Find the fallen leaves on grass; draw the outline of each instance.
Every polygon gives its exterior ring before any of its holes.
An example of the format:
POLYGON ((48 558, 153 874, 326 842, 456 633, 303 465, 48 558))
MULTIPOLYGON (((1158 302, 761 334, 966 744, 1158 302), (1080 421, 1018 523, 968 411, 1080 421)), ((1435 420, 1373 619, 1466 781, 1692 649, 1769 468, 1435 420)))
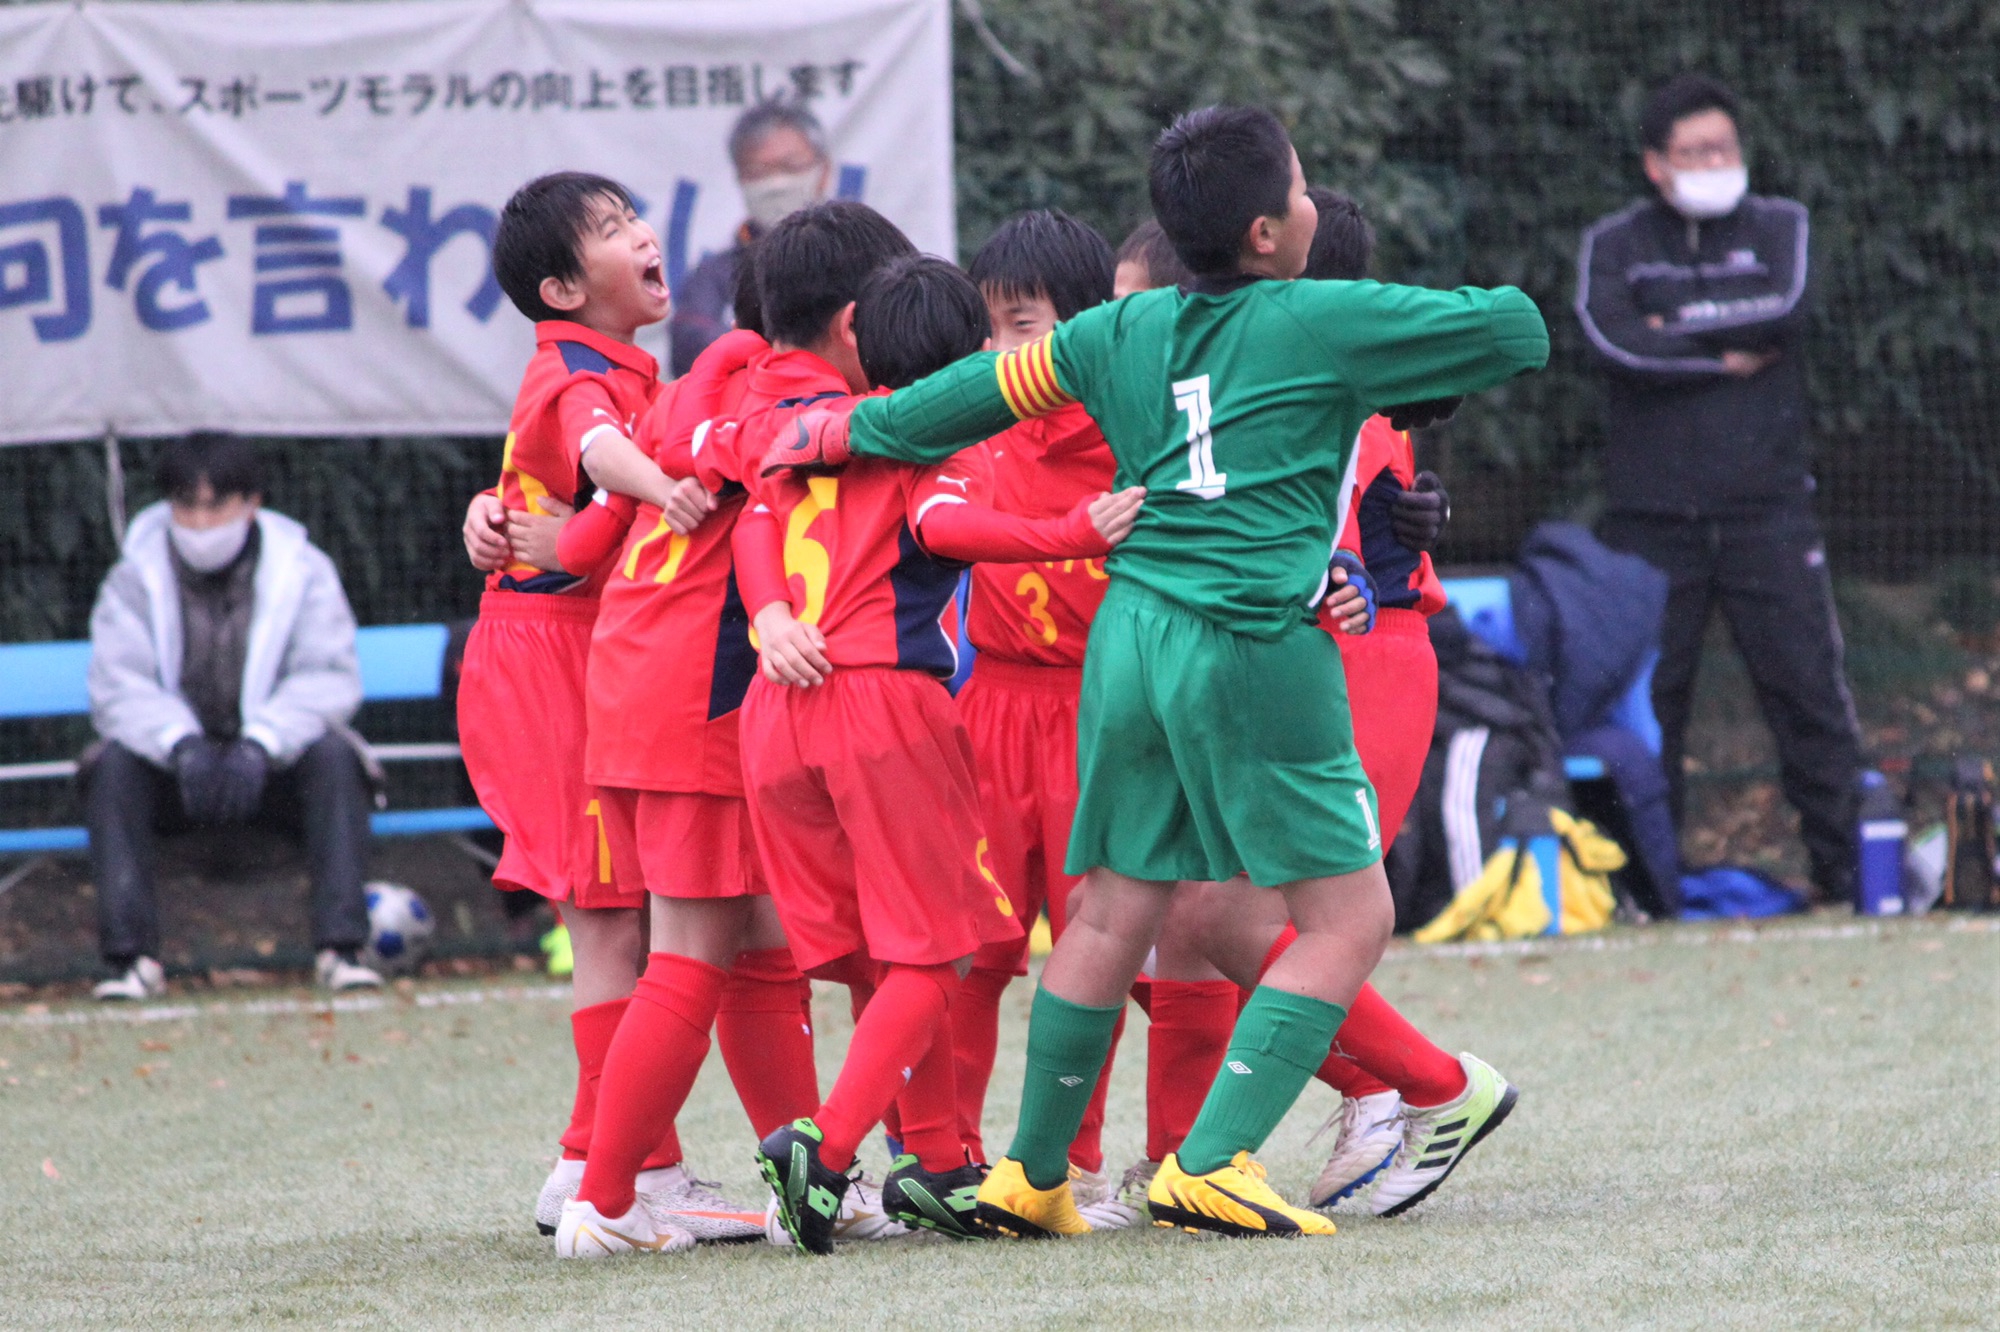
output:
POLYGON ((45 1158, 41 1165, 42 1172, 49 1180, 61 1180, 61 1175, 51 1158, 45 1158))
POLYGON ((173 1048, 168 1042, 150 1039, 139 1042, 139 1048, 146 1052, 168 1052, 173 1048))

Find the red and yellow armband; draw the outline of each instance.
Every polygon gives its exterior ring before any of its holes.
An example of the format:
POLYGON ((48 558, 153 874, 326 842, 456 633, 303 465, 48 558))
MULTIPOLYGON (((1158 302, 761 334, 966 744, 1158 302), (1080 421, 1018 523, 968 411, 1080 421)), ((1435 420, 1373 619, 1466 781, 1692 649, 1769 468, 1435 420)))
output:
POLYGON ((1017 419, 1024 420, 1049 414, 1078 400, 1061 387, 1057 375, 1053 355, 1052 332, 1014 350, 998 355, 995 364, 995 373, 1002 396, 1017 419))

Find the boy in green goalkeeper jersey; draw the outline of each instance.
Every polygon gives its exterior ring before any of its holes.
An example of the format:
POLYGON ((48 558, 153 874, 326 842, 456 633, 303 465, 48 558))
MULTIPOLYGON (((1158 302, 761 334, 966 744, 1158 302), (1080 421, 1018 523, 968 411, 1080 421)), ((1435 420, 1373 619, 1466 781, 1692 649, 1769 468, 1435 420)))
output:
MULTIPOLYGON (((1277 120, 1259 109, 1209 108, 1184 115, 1154 145, 1149 182, 1156 215, 1196 280, 1085 311, 1027 348, 971 357, 896 394, 863 402, 848 418, 816 413, 771 450, 766 468, 838 464, 854 454, 933 463, 1022 419, 1080 400, 1100 426, 1118 462, 1118 485, 1148 488, 1137 527, 1107 563, 1112 577, 1086 656, 1079 720, 1080 797, 1067 865, 1087 877, 1080 906, 1046 965, 1033 1008, 1017 1138, 979 1191, 981 1221, 1017 1237, 1084 1233, 1066 1183, 1066 1147, 1088 1102, 1124 998, 1161 926, 1175 880, 1233 877, 1282 892, 1300 939, 1269 971, 1244 1008, 1193 1132, 1157 1173, 1147 1199, 1155 1222, 1232 1234, 1332 1234, 1325 1217, 1286 1205, 1251 1158, 1323 1060, 1349 1003, 1377 963, 1394 924, 1373 795, 1355 754, 1338 649, 1313 623, 1337 537, 1339 491, 1361 423, 1380 410, 1417 424, 1450 409, 1443 401, 1491 387, 1546 363, 1547 330, 1535 306, 1515 288, 1445 292, 1367 282, 1299 281, 1317 221, 1295 153, 1277 120)), ((1479 1136, 1505 1088, 1471 1094, 1462 1133, 1479 1136)))

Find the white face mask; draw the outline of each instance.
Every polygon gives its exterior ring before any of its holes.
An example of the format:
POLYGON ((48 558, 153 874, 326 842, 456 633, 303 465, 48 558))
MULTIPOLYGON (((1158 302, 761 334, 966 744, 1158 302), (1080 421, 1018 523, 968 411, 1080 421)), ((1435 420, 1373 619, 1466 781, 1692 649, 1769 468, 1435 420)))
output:
POLYGON ((252 519, 247 516, 205 529, 192 528, 170 522, 169 536, 175 550, 189 567, 199 572, 208 573, 220 570, 234 560, 242 550, 247 539, 252 519))
POLYGON ((1677 170, 1672 172, 1669 201, 1675 209, 1691 220, 1705 220, 1725 216, 1734 210, 1747 191, 1747 167, 1737 166, 1695 170, 1677 170))
POLYGON ((751 220, 761 229, 768 229, 790 214, 816 202, 825 172, 825 167, 816 166, 800 172, 770 175, 753 182, 742 182, 741 188, 751 220))

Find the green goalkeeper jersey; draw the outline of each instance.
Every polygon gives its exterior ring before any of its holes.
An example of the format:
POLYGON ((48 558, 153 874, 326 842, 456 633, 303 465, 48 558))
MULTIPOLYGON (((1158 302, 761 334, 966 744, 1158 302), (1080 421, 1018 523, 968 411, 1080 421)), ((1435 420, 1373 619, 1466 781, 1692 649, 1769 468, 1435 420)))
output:
POLYGON ((1118 463, 1117 486, 1145 485, 1149 492, 1136 527, 1110 557, 1108 570, 1239 633, 1272 640, 1312 615, 1337 537, 1341 483, 1363 422, 1388 406, 1481 391, 1546 363, 1547 329, 1535 305, 1518 288, 1435 290, 1370 282, 1260 280, 1216 292, 1158 289, 1085 311, 1041 340, 1003 355, 982 352, 885 398, 867 399, 853 411, 849 439, 856 454, 934 463, 1021 420, 1079 400, 1100 426, 1118 463))

